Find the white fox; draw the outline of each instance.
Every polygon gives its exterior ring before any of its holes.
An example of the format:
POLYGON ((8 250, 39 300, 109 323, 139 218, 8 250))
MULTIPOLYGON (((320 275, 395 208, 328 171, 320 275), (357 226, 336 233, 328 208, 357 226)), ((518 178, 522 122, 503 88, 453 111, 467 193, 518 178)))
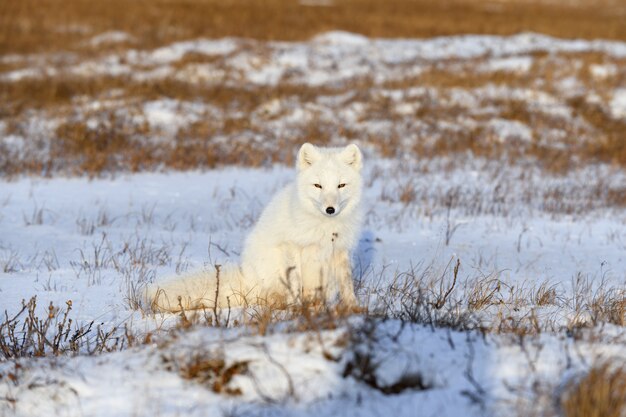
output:
POLYGON ((352 279, 350 255, 357 242, 362 219, 360 203, 362 190, 362 155, 358 147, 352 144, 342 148, 318 148, 306 142, 298 151, 296 180, 277 193, 265 208, 255 226, 245 241, 240 265, 228 265, 218 271, 203 271, 158 285, 148 286, 147 299, 154 310, 177 311, 183 309, 209 308, 252 304, 275 299, 290 302, 318 297, 327 302, 334 302, 338 294, 346 306, 355 307, 356 301, 352 279))

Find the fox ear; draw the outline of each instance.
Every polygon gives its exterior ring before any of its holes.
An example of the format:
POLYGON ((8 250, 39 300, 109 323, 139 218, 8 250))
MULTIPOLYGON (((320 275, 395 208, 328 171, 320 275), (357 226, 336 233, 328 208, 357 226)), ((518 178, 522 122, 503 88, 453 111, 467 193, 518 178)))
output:
POLYGON ((310 166, 317 161, 320 157, 320 153, 318 149, 313 145, 309 143, 304 143, 301 147, 298 153, 297 162, 297 166, 298 170, 303 170, 310 166))
POLYGON ((344 149, 341 153, 341 158, 345 163, 353 168, 359 172, 362 167, 362 154, 358 146, 354 144, 350 144, 344 148, 344 149))

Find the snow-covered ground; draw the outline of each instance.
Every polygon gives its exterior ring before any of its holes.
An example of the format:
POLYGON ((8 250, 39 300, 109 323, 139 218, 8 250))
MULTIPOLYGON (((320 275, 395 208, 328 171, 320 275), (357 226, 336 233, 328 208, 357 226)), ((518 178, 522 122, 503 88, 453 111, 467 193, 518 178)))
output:
MULTIPOLYGON (((261 162, 265 168, 227 167, 205 170, 128 173, 123 168, 96 179, 60 175, 44 178, 19 175, 0 181, 0 309, 9 321, 32 296, 37 296, 37 317, 46 319, 49 303, 60 308, 59 322, 70 299, 71 330, 94 324, 77 351, 57 357, 7 359, 11 352, 0 352, 0 415, 137 416, 275 415, 364 416, 559 415, 559 402, 571 383, 597 362, 626 360, 626 210, 623 206, 626 172, 619 164, 582 162, 573 169, 550 173, 530 154, 500 153, 489 159, 466 152, 435 153, 421 160, 412 150, 419 143, 460 137, 469 129, 480 133, 478 140, 511 146, 507 150, 540 146, 566 153, 569 146, 605 138, 603 131, 580 116, 569 100, 580 93, 621 124, 624 118, 624 42, 560 40, 530 33, 511 37, 467 36, 420 40, 374 40, 334 31, 305 42, 258 42, 240 39, 198 40, 86 60, 70 55, 1 57, 16 68, 0 74, 5 83, 43 76, 124 77, 131 81, 168 77, 194 85, 223 85, 250 88, 296 85, 323 89, 310 100, 298 93, 268 98, 253 109, 178 99, 126 100, 123 91, 107 91, 108 98, 76 98, 64 110, 26 111, 17 123, 0 122, 0 148, 9 162, 46 154, 54 132, 68 117, 83 118, 88 129, 98 130, 111 109, 137 125, 148 126, 144 138, 167 145, 188 126, 207 121, 213 146, 244 144, 254 151, 292 157, 306 125, 326 126, 330 143, 358 142, 365 154, 365 225, 353 261, 357 294, 363 310, 359 315, 311 318, 253 307, 220 313, 221 326, 206 323, 186 329, 178 315, 152 314, 140 304, 143 285, 216 263, 236 262, 245 236, 272 195, 295 176, 292 166, 261 162), (471 74, 504 74, 504 82, 445 86, 432 77, 441 71, 451 78, 471 74), (241 131, 211 130, 213 125, 240 118, 250 120, 241 131), (529 110, 528 119, 507 111, 509 102, 529 110), (212 57, 200 62, 178 63, 191 53, 212 57), (431 85, 420 86, 419 75, 431 72, 431 85), (87 354, 98 346, 111 348, 112 352, 87 354)), ((131 42, 122 31, 95 36, 92 45, 131 42)), ((53 161, 44 175, 56 174, 53 161)), ((28 319, 22 313, 17 332, 28 319)), ((0 337, 6 337, 10 329, 4 325, 0 337)))
MULTIPOLYGON (((208 63, 194 67, 197 75, 209 82, 238 81, 248 81, 257 84, 275 84, 287 77, 291 83, 318 86, 363 74, 376 73, 380 82, 401 78, 408 74, 389 70, 400 64, 425 64, 450 60, 466 60, 485 57, 491 58, 482 70, 528 71, 533 61, 529 58, 515 58, 548 51, 554 53, 600 52, 617 59, 626 57, 626 45, 620 42, 608 41, 562 40, 534 33, 528 33, 508 37, 481 35, 455 36, 421 40, 387 40, 373 39, 350 33, 337 31, 322 34, 307 42, 257 42, 245 39, 227 38, 218 40, 201 39, 176 43, 150 51, 129 50, 124 55, 115 54, 89 61, 76 62, 76 57, 59 54, 35 57, 31 56, 22 58, 23 60, 56 62, 62 64, 39 73, 17 70, 4 73, 3 78, 17 80, 26 77, 35 77, 65 71, 72 75, 82 76, 127 74, 136 79, 164 77, 176 72, 176 68, 169 66, 190 53, 225 58, 228 71, 216 71, 220 63, 208 63), (146 70, 137 72, 135 65, 141 65, 146 70)), ((90 42, 96 46, 104 42, 118 42, 127 40, 130 36, 122 32, 108 32, 94 37, 90 42)), ((180 74, 185 81, 189 81, 189 74, 180 74)), ((20 60, 12 56, 12 62, 20 60)))
MULTIPOLYGON (((368 213, 362 239, 354 259, 361 303, 371 305, 373 315, 387 292, 386 285, 408 270, 429 280, 439 277, 451 259, 460 259, 458 298, 468 297, 479 281, 496 291, 486 307, 471 312, 491 326, 497 316, 524 318, 531 310, 552 332, 530 337, 523 343, 508 334, 482 336, 479 331, 467 332, 392 321, 380 322, 356 316, 340 324, 338 329, 301 332, 274 330, 262 337, 247 327, 228 329, 202 327, 173 337, 161 346, 149 344, 114 353, 68 359, 23 359, 16 383, 5 379, 0 386, 0 396, 13 399, 1 406, 20 415, 40 415, 50 412, 71 415, 204 415, 216 413, 291 415, 377 415, 391 408, 397 415, 482 415, 528 398, 506 390, 513 385, 524 392, 535 379, 556 388, 598 356, 623 355, 624 328, 607 325, 578 340, 566 335, 573 322, 589 320, 590 308, 576 306, 575 297, 586 297, 590 291, 623 289, 626 281, 626 212, 605 206, 574 214, 557 214, 546 209, 541 187, 549 188, 552 181, 562 181, 562 187, 577 187, 600 173, 595 170, 568 178, 528 177, 528 186, 539 188, 524 202, 513 184, 499 198, 496 191, 518 174, 484 175, 486 161, 475 160, 459 170, 445 172, 434 163, 420 173, 390 160, 368 160, 365 199, 368 213), (230 363, 250 361, 248 372, 233 379, 232 386, 241 389, 242 395, 215 394, 204 385, 182 379, 170 368, 203 353, 230 363), (407 375, 420 377, 424 386, 389 395, 344 374, 349 362, 363 349, 374 358, 378 384, 389 387, 407 375), (396 187, 405 175, 414 175, 415 201, 399 202, 396 187), (541 307, 530 299, 542 282, 555 291, 555 299, 541 307), (461 199, 448 211, 445 194, 461 199), (574 360, 567 355, 573 347, 579 352, 574 360)), ((15 314, 24 299, 37 294, 40 313, 44 314, 49 301, 60 307, 73 300, 72 318, 83 323, 94 320, 105 330, 126 325, 137 335, 172 325, 177 317, 145 314, 131 307, 132 287, 209 263, 236 260, 245 234, 271 195, 295 174, 291 168, 279 167, 271 170, 229 169, 205 172, 124 175, 111 179, 21 179, 3 184, 1 191, 0 285, 2 309, 15 314)), ((5 375, 14 365, 4 363, 0 372, 5 375)), ((576 196, 584 205, 584 192, 576 196)))

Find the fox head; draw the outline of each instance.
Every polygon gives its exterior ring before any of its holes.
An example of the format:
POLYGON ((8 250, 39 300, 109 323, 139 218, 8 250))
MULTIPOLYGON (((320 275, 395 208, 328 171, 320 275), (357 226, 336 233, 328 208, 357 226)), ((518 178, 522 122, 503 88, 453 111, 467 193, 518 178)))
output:
POLYGON ((312 212, 328 217, 332 217, 349 215, 354 208, 358 206, 361 197, 362 183, 361 175, 362 161, 362 154, 358 147, 352 144, 342 148, 325 148, 317 147, 309 143, 304 143, 300 148, 297 159, 297 187, 299 200, 312 212))

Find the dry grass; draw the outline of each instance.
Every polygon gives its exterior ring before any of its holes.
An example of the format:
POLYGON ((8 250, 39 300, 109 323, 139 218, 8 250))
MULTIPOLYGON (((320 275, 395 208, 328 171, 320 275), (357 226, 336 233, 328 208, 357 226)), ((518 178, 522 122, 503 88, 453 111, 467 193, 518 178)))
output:
POLYGON ((5 310, 3 320, 0 325, 0 362, 24 357, 67 356, 81 354, 94 354, 122 349, 135 343, 135 338, 127 330, 119 333, 117 328, 102 330, 99 325, 94 328, 94 322, 83 324, 76 324, 70 316, 72 308, 72 301, 67 301, 64 311, 51 303, 43 313, 38 313, 36 296, 27 301, 22 300, 22 309, 10 317, 5 310))
MULTIPOLYGON (((561 173, 584 164, 600 162, 626 167, 625 121, 611 115, 606 105, 613 91, 623 85, 625 60, 598 52, 530 53, 533 63, 529 71, 477 71, 490 57, 447 60, 433 63, 415 62, 420 72, 380 83, 370 74, 319 87, 305 86, 287 73, 276 86, 260 86, 242 82, 226 56, 189 52, 170 64, 173 73, 163 78, 138 78, 131 74, 115 76, 96 73, 72 75, 67 66, 116 54, 123 65, 128 49, 151 49, 189 38, 239 36, 264 40, 303 40, 326 30, 341 29, 376 37, 425 37, 469 33, 512 34, 522 31, 534 31, 561 37, 626 39, 626 31, 621 23, 626 9, 623 2, 611 0, 549 3, 520 0, 487 4, 473 0, 447 0, 442 2, 353 0, 336 1, 331 7, 310 7, 288 0, 252 1, 217 0, 108 2, 79 0, 27 0, 20 2, 0 1, 0 54, 15 54, 0 62, 0 71, 36 69, 47 75, 11 80, 0 78, 0 121, 5 123, 3 133, 25 139, 21 151, 0 140, 0 175, 7 176, 23 173, 53 175, 57 172, 94 175, 118 171, 207 168, 232 164, 260 166, 277 162, 292 163, 294 146, 307 140, 326 145, 341 140, 356 140, 369 144, 386 158, 409 154, 419 159, 466 153, 509 160, 532 159, 548 170, 561 173), (162 133, 142 121, 144 102, 165 99, 204 104, 218 110, 222 116, 206 114, 179 127, 167 140, 154 141, 162 133), (553 96, 573 117, 558 116, 532 101, 513 97, 485 98, 468 108, 452 100, 452 92, 460 89, 475 95, 475 90, 494 86, 520 90, 531 89, 553 96), (532 131, 532 141, 501 137, 488 124, 495 118, 521 123, 532 131), (591 102, 584 96, 564 96, 558 83, 569 78, 578 79, 587 90, 602 98, 602 103, 591 102), (90 46, 89 41, 93 36, 112 30, 123 30, 133 37, 126 42, 90 46), (226 77, 218 82, 197 81, 189 75, 194 65, 206 65, 226 77), (364 107, 357 124, 329 117, 352 105, 364 107), (382 92, 425 88, 429 91, 422 96, 394 99, 382 92), (618 68, 615 75, 598 79, 591 66, 606 64, 618 68), (35 134, 30 127, 34 119, 50 121, 54 127, 35 134), (301 108, 308 118, 296 123, 286 121, 290 109, 301 108), (265 106, 275 100, 284 106, 278 114, 264 114, 265 106), (396 107, 408 103, 419 104, 412 114, 399 114, 396 107), (335 105, 321 105, 319 100, 349 95, 347 100, 335 105), (61 55, 24 55, 40 52, 57 52, 61 55), (568 151, 554 145, 554 134, 568 151), (104 107, 88 109, 94 101, 104 107), (388 128, 377 127, 382 121, 388 128)), ((235 54, 245 52, 260 62, 268 61, 269 46, 242 40, 235 54)), ((408 205, 415 199, 415 192, 408 183, 399 198, 408 205)), ((612 190, 609 198, 620 206, 626 203, 621 190, 612 190)), ((152 71, 154 64, 133 64, 136 72, 152 71)))
MULTIPOLYGON (((236 338, 262 336, 294 332, 306 335, 323 357, 337 366, 344 378, 351 378, 385 395, 428 390, 438 386, 427 366, 423 371, 414 369, 392 380, 387 379, 384 359, 390 353, 385 347, 398 342, 403 329, 411 323, 466 332, 467 338, 493 336, 493 340, 518 346, 528 355, 529 367, 534 373, 536 357, 527 352, 541 352, 545 339, 536 336, 548 331, 554 336, 583 346, 592 340, 578 333, 582 328, 594 326, 601 334, 604 322, 624 326, 624 293, 619 289, 595 288, 581 276, 577 278, 572 299, 565 298, 556 288, 545 283, 515 290, 503 284, 493 276, 473 276, 462 268, 461 261, 454 259, 441 271, 429 266, 395 274, 394 280, 377 288, 358 287, 360 298, 376 297, 376 304, 367 299, 363 304, 372 307, 357 311, 317 301, 290 305, 275 300, 244 308, 237 320, 221 320, 225 311, 182 312, 179 325, 166 334, 158 334, 156 347, 164 368, 219 395, 242 396, 241 377, 250 381, 264 401, 276 402, 259 389, 260 381, 254 373, 258 361, 228 355, 221 340, 218 347, 184 335, 200 326, 240 326, 232 333, 236 338), (568 328, 550 317, 543 317, 537 312, 546 307, 557 307, 559 316, 567 316, 574 312, 589 318, 587 322, 580 321, 568 328), (398 319, 397 328, 385 328, 384 322, 389 318, 398 319), (327 338, 323 331, 341 328, 338 336, 327 338), (177 346, 178 341, 197 340, 198 346, 177 346), (510 315, 499 314, 506 310, 510 315)), ((9 360, 21 367, 19 358, 35 356, 69 356, 79 354, 97 354, 153 342, 153 333, 138 338, 128 331, 122 332, 97 330, 97 335, 91 334, 91 327, 77 326, 73 337, 69 317, 71 302, 65 312, 50 306, 44 318, 35 315, 36 303, 33 298, 18 315, 0 324, 0 361, 9 360)), ((587 375, 568 385, 561 396, 556 396, 550 379, 534 386, 534 395, 549 395, 550 402, 541 404, 543 415, 549 415, 558 406, 564 417, 622 417, 626 403, 626 373, 623 367, 603 363, 592 368, 587 375)), ((139 240, 135 245, 125 244, 131 262, 154 263, 165 255, 139 240)), ((94 248, 93 257, 83 256, 85 268, 115 266, 118 256, 102 243, 94 248)), ((290 385, 286 398, 293 398, 294 389, 288 369, 272 358, 266 349, 267 359, 284 374, 290 385)), ((473 380, 471 356, 465 378, 473 380)), ((4 375, 11 380, 20 376, 12 371, 4 375)), ((481 397, 488 395, 476 382, 481 397)), ((453 338, 449 335, 451 349, 456 350, 453 338)))
POLYGON ((593 323, 599 323, 603 322, 607 323, 611 323, 618 326, 626 326, 626 292, 616 289, 612 289, 607 291, 600 291, 592 300, 589 306, 593 323))
MULTIPOLYGON (((323 31, 340 29, 375 37, 425 37, 466 33, 505 34, 533 31, 568 38, 598 38, 626 40, 623 18, 626 8, 623 2, 610 0, 549 3, 523 0, 493 3, 464 0, 430 2, 423 0, 347 0, 334 2, 331 7, 311 7, 287 0, 259 2, 245 0, 135 1, 38 0, 0 1, 0 54, 12 54, 0 64, 0 71, 39 69, 48 75, 12 80, 0 79, 0 121, 5 122, 5 134, 23 137, 26 143, 22 152, 0 141, 0 176, 27 173, 50 175, 59 172, 95 175, 108 172, 152 170, 167 167, 176 169, 209 168, 224 164, 263 165, 279 161, 291 164, 292 148, 305 140, 325 144, 341 138, 369 143, 387 158, 409 153, 419 158, 470 152, 490 158, 533 158, 550 171, 563 172, 584 163, 602 162, 626 167, 625 120, 613 117, 604 105, 590 102, 583 97, 561 97, 557 84, 572 76, 606 102, 614 89, 623 85, 625 60, 598 52, 534 54, 530 72, 475 70, 490 57, 441 62, 425 66, 422 72, 379 84, 370 75, 316 88, 293 82, 288 75, 275 86, 255 86, 239 82, 226 57, 191 52, 170 64, 175 73, 162 79, 138 79, 130 75, 70 75, 67 66, 137 49, 153 49, 180 40, 234 36, 266 40, 305 40, 323 31), (584 127, 513 97, 481 100, 478 109, 495 109, 484 114, 453 103, 451 91, 461 89, 468 92, 489 86, 523 89, 533 88, 551 95, 588 125, 584 127), (221 111, 221 118, 209 114, 181 126, 167 142, 150 140, 161 133, 141 120, 143 102, 164 99, 204 103, 221 111), (321 98, 339 96, 351 93, 349 101, 321 109, 333 113, 352 104, 365 107, 358 124, 348 125, 342 120, 330 120, 319 112, 321 98), (263 106, 275 100, 289 103, 288 108, 312 109, 308 121, 278 129, 273 125, 288 114, 263 115, 263 106), (502 141, 487 125, 493 117, 523 123, 534 132, 530 144, 508 138, 502 141), (408 90, 414 87, 427 87, 429 94, 404 101, 420 103, 414 114, 398 114, 395 107, 404 103, 381 94, 381 90, 408 90), (195 65, 208 65, 233 82, 208 83, 191 81, 185 72, 195 65), (96 35, 115 29, 132 35, 128 41, 94 46, 88 42, 96 35), (54 130, 38 138, 28 128, 34 117, 53 122, 54 130), (619 69, 614 76, 598 79, 591 66, 608 63, 619 69), (569 152, 551 146, 549 135, 557 131, 569 152), (29 61, 28 54, 43 52, 70 53, 74 55, 39 55, 43 61, 29 61), (85 110, 92 102, 107 103, 107 108, 85 110), (443 126, 457 124, 460 119, 473 122, 452 130, 443 126), (390 123, 388 130, 374 127, 380 121, 390 123), (51 149, 43 156, 41 149, 51 149)), ((239 46, 261 61, 268 59, 267 46, 246 41, 239 46)), ((400 198, 407 204, 415 199, 415 192, 408 183, 400 198)), ((610 199, 623 206, 623 190, 613 190, 610 199)), ((136 67, 137 72, 153 69, 136 67)))
POLYGON ((543 306, 556 305, 558 301, 557 286, 554 284, 550 284, 547 282, 543 282, 535 290, 531 292, 531 301, 534 305, 539 306, 543 306))
POLYGON ((266 299, 249 300, 242 296, 242 307, 235 309, 230 307, 218 307, 216 303, 212 308, 205 307, 189 310, 181 309, 176 329, 187 329, 197 326, 221 327, 242 326, 248 329, 251 333, 265 336, 277 332, 311 332, 319 336, 322 331, 339 328, 346 325, 349 318, 356 314, 365 313, 363 309, 344 306, 340 303, 328 303, 320 297, 315 297, 311 299, 291 301, 283 294, 276 294, 266 299), (236 310, 236 316, 232 311, 236 310))
POLYGON ((269 40, 301 40, 330 29, 339 29, 376 37, 425 37, 468 33, 511 34, 523 31, 534 31, 567 38, 601 38, 626 40, 626 30, 622 22, 626 7, 620 0, 565 2, 520 1, 488 3, 473 0, 450 0, 435 2, 424 0, 342 0, 334 1, 330 7, 311 7, 300 5, 298 1, 280 0, 255 1, 251 0, 212 0, 164 1, 136 0, 130 3, 122 0, 105 1, 71 0, 24 0, 19 2, 3 0, 0 4, 0 53, 27 53, 68 49, 80 50, 87 48, 84 43, 90 34, 113 30, 122 30, 133 35, 132 45, 142 48, 151 48, 169 42, 188 38, 235 36, 269 40))
MULTIPOLYGON (((394 157, 408 153, 421 159, 469 153, 492 159, 505 159, 512 163, 526 159, 536 160, 543 168, 560 174, 585 164, 600 162, 626 167, 626 122, 610 115, 604 105, 589 103, 583 96, 563 99, 563 106, 578 120, 554 115, 530 101, 522 101, 517 98, 483 99, 479 106, 492 112, 485 114, 450 103, 451 91, 462 89, 473 95, 475 90, 499 84, 512 90, 540 82, 544 74, 540 71, 522 76, 512 74, 464 72, 456 73, 434 68, 415 78, 387 83, 383 88, 395 91, 427 86, 430 93, 421 97, 393 100, 379 93, 381 88, 370 78, 357 78, 338 87, 313 88, 297 84, 280 83, 276 86, 252 86, 238 87, 181 82, 169 77, 148 82, 110 76, 29 78, 14 82, 0 81, 0 117, 6 121, 6 133, 25 138, 25 146, 19 153, 1 141, 0 174, 8 176, 24 172, 52 175, 59 171, 73 174, 152 170, 168 167, 175 169, 209 168, 233 164, 260 166, 277 162, 291 164, 295 147, 306 140, 325 145, 341 138, 369 143, 385 156, 394 157), (167 141, 153 141, 162 133, 141 120, 144 116, 142 102, 169 99, 214 106, 223 116, 203 115, 199 120, 182 125, 167 141), (305 111, 311 118, 277 128, 289 114, 263 115, 262 107, 274 101, 305 109, 310 105, 319 107, 319 100, 325 97, 335 97, 352 92, 358 93, 340 106, 365 105, 359 121, 374 123, 370 128, 367 123, 351 125, 341 118, 333 119, 305 111), (529 141, 513 137, 502 138, 488 124, 494 119, 518 123, 529 128, 534 137, 529 141), (29 130, 34 116, 53 121, 57 127, 40 138, 29 130), (109 91, 119 91, 119 95, 109 109, 84 110, 84 104, 92 100, 106 103, 109 91), (395 107, 418 99, 419 106, 413 115, 397 115, 395 107), (379 122, 390 123, 392 128, 382 131, 376 127, 379 122), (97 120, 95 125, 87 123, 87 119, 97 120), (567 146, 569 152, 563 152, 561 146, 567 146)), ((612 91, 614 79, 594 82, 591 92, 612 91)), ((407 183, 399 198, 407 204, 415 199, 415 191, 407 183)), ((623 190, 612 190, 609 198, 618 205, 624 205, 623 190)), ((559 99, 559 93, 551 92, 549 83, 543 91, 559 99)), ((584 64, 591 59, 582 53, 577 59, 584 64)), ((324 110, 337 113, 341 108, 328 105, 324 110)), ((555 60, 543 66, 554 68, 562 65, 555 60)))
MULTIPOLYGON (((476 330, 481 332, 519 337, 536 336, 545 333, 558 333, 565 332, 575 337, 584 337, 582 329, 599 328, 607 324, 623 327, 626 322, 626 299, 623 289, 580 275, 574 279, 571 293, 546 282, 537 285, 531 282, 523 282, 513 285, 505 283, 498 273, 474 275, 464 271, 458 261, 439 272, 431 266, 420 266, 401 273, 396 272, 387 284, 381 286, 371 285, 360 290, 367 295, 365 304, 371 307, 363 312, 367 318, 389 318, 436 327, 450 328, 461 331, 476 330)), ((387 275, 391 272, 382 270, 381 274, 387 275)))
MULTIPOLYGON (((477 330, 481 332, 520 336, 530 336, 548 332, 566 332, 577 337, 584 328, 601 327, 607 323, 623 327, 626 322, 626 297, 622 289, 593 281, 590 277, 580 274, 573 280, 571 294, 563 292, 560 287, 546 283, 507 285, 496 272, 488 275, 479 274, 471 268, 465 271, 459 259, 454 259, 442 270, 422 265, 403 272, 392 272, 384 268, 363 282, 363 277, 358 278, 357 292, 364 309, 350 309, 338 304, 329 304, 317 299, 289 303, 284 299, 258 300, 232 312, 230 308, 217 308, 181 313, 178 329, 185 330, 195 326, 242 327, 252 334, 265 335, 281 332, 308 332, 319 336, 324 330, 346 327, 355 313, 373 320, 393 319, 462 331, 477 330)), ((17 314, 0 322, 0 348, 6 358, 101 352, 115 350, 136 342, 135 338, 114 329, 91 331, 91 325, 76 327, 69 316, 71 302, 64 312, 50 305, 46 318, 39 318, 36 312, 36 302, 34 298, 17 314)), ((139 238, 130 239, 117 248, 104 235, 90 247, 78 251, 78 259, 71 262, 78 279, 86 279, 89 285, 99 284, 102 271, 111 270, 122 274, 127 287, 126 301, 131 309, 141 309, 142 286, 153 279, 155 266, 169 265, 178 269, 182 258, 173 256, 174 247, 139 238)), ((141 222, 152 222, 150 210, 143 210, 141 222)), ((106 214, 101 214, 95 221, 102 222, 106 214)))
POLYGON ((561 400, 561 408, 564 417, 623 417, 626 412, 626 368, 621 364, 599 363, 592 367, 587 374, 577 381, 570 384, 561 400))
POLYGON ((234 377, 238 375, 244 375, 248 373, 249 361, 236 361, 228 365, 223 355, 218 352, 204 352, 197 353, 191 358, 181 358, 174 356, 170 357, 166 356, 162 358, 167 370, 176 371, 184 379, 194 381, 199 384, 204 385, 216 394, 225 394, 235 396, 243 394, 240 388, 230 386, 234 377))
POLYGON ((617 120, 610 117, 607 114, 599 105, 587 103, 583 98, 572 99, 570 104, 577 114, 583 117, 595 127, 603 132, 603 135, 595 141, 584 144, 585 148, 582 152, 595 160, 602 160, 621 165, 626 165, 626 144, 625 140, 626 124, 624 120, 617 120))
MULTIPOLYGON (((21 173, 33 173, 52 175, 58 172, 95 174, 120 171, 134 171, 153 170, 165 167, 181 170, 235 164, 249 166, 262 166, 278 162, 292 164, 293 150, 300 143, 312 140, 319 144, 325 144, 347 132, 349 137, 371 143, 383 156, 394 157, 406 151, 406 146, 401 143, 407 135, 418 136, 408 151, 416 157, 424 159, 459 154, 469 151, 474 155, 494 159, 504 158, 513 163, 528 158, 534 159, 544 168, 555 173, 565 173, 574 168, 590 163, 600 162, 626 167, 626 144, 623 134, 626 125, 602 113, 607 123, 595 125, 595 133, 586 133, 594 138, 567 145, 570 150, 566 153, 546 142, 521 143, 513 141, 496 142, 491 132, 482 127, 459 131, 439 131, 435 125, 425 134, 409 130, 377 138, 369 132, 348 131, 341 126, 342 121, 321 120, 306 122, 297 127, 285 130, 273 130, 249 119, 229 118, 217 122, 208 118, 181 128, 170 143, 148 140, 156 133, 145 124, 137 124, 130 120, 132 115, 120 115, 113 112, 100 112, 97 126, 88 126, 84 118, 64 119, 56 129, 47 154, 39 151, 45 144, 32 137, 24 153, 17 154, 8 146, 0 159, 0 173, 10 176, 21 173), (264 142, 252 141, 251 137, 263 137, 264 142), (232 138, 224 142, 223 137, 232 138)), ((267 101, 262 89, 258 89, 253 102, 246 106, 234 90, 231 97, 222 101, 209 93, 207 102, 226 109, 235 103, 243 109, 256 109, 267 101)), ((536 123, 537 117, 520 116, 528 111, 521 107, 516 113, 505 113, 500 116, 508 120, 526 119, 532 128, 543 129, 536 123)), ((407 205, 415 200, 417 194, 410 183, 405 183, 398 198, 407 205)), ((610 189, 606 198, 616 205, 625 205, 623 190, 610 189)), ((442 121, 455 115, 449 109, 438 108, 437 119, 442 121)), ((17 121, 11 133, 29 137, 17 121)), ((421 120, 428 124, 436 123, 432 116, 420 115, 421 120)), ((576 135, 575 129, 561 129, 564 135, 576 135)), ((555 121, 550 128, 562 125, 562 121, 555 121)), ((383 120, 394 120, 393 116, 388 114, 383 120)), ((177 97, 176 92, 165 97, 177 97)), ((280 89, 273 94, 280 97, 280 89)))

